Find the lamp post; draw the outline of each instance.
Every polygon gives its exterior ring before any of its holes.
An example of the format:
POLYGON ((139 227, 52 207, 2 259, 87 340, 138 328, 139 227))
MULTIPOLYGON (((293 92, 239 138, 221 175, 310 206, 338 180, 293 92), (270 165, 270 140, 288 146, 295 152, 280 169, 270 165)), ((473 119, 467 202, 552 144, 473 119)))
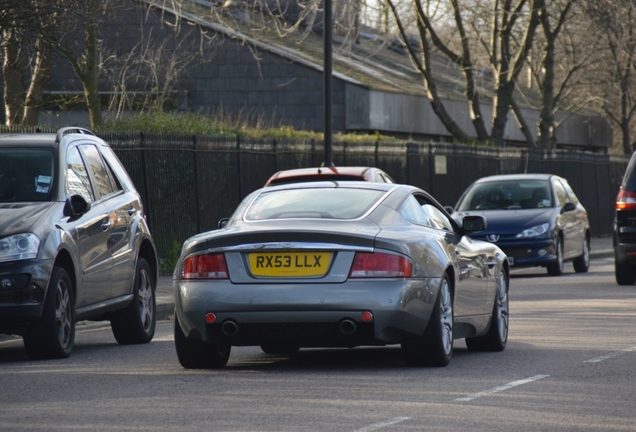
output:
POLYGON ((332 158, 332 0, 324 0, 323 32, 324 42, 324 57, 323 66, 324 88, 324 159, 323 166, 334 166, 332 158))

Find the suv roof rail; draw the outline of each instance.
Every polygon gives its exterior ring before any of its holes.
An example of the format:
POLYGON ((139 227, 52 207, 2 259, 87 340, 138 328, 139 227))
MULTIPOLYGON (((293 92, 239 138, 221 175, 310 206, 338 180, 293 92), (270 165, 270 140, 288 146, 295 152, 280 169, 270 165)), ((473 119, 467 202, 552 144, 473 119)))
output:
POLYGON ((88 134, 86 135, 96 136, 93 132, 85 128, 77 127, 66 127, 59 129, 56 134, 56 137, 55 142, 58 143, 62 140, 60 139, 66 134, 71 133, 88 134))

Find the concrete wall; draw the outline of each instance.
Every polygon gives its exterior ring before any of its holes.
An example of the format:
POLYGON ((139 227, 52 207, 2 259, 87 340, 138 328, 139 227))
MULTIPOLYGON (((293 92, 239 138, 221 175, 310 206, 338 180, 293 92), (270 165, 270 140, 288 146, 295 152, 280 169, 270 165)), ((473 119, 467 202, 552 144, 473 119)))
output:
MULTIPOLYGON (((428 99, 424 97, 411 95, 370 90, 353 84, 346 84, 346 128, 350 130, 390 132, 397 132, 409 136, 427 136, 437 139, 452 138, 434 112, 428 99)), ((610 146, 612 142, 612 130, 608 120, 599 116, 559 113, 556 118, 559 123, 556 134, 560 145, 575 145, 581 147, 587 146, 601 148, 610 146)), ((445 101, 446 108, 458 125, 469 135, 475 137, 474 128, 471 121, 467 101, 445 101)), ((526 142, 525 138, 513 113, 510 110, 506 127, 505 138, 512 142, 526 142)), ((539 112, 535 110, 521 109, 526 121, 532 130, 533 137, 537 139, 537 126, 539 119, 539 112)), ((491 105, 482 102, 482 112, 486 121, 487 130, 490 130, 493 109, 491 105)))

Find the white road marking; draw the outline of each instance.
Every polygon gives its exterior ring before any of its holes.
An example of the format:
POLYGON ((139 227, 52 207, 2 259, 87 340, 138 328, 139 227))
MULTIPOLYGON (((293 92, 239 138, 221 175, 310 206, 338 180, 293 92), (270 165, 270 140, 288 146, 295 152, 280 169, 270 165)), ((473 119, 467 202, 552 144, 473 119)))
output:
POLYGON ((475 393, 471 395, 464 397, 456 399, 454 400, 461 402, 474 400, 474 399, 507 390, 514 387, 530 383, 551 376, 549 375, 537 375, 532 377, 521 380, 516 381, 488 390, 481 392, 475 393))
POLYGON ((405 421, 410 419, 410 417, 398 417, 382 422, 370 425, 354 431, 352 432, 370 432, 378 430, 388 426, 394 425, 405 421))
POLYGON ((629 352, 633 352, 636 351, 636 347, 632 347, 623 350, 610 353, 606 355, 587 360, 584 362, 591 363, 596 363, 615 357, 622 355, 629 352))

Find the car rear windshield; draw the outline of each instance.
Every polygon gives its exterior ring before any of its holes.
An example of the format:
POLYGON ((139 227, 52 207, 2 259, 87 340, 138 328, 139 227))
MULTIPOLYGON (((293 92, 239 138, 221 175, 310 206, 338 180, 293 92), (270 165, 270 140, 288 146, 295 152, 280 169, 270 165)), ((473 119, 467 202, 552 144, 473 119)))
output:
POLYGON ((473 185, 463 198, 456 211, 485 210, 510 209, 526 209, 552 207, 553 205, 548 181, 540 180, 522 180, 518 181, 486 182, 473 185))
POLYGON ((284 219, 293 218, 356 219, 367 213, 388 192, 380 190, 350 188, 305 188, 301 189, 288 189, 262 193, 256 198, 247 211, 245 216, 245 220, 284 219))
POLYGON ((54 176, 54 165, 52 152, 47 149, 7 148, 0 148, 0 202, 21 202, 48 201, 52 199, 52 192, 54 176))

